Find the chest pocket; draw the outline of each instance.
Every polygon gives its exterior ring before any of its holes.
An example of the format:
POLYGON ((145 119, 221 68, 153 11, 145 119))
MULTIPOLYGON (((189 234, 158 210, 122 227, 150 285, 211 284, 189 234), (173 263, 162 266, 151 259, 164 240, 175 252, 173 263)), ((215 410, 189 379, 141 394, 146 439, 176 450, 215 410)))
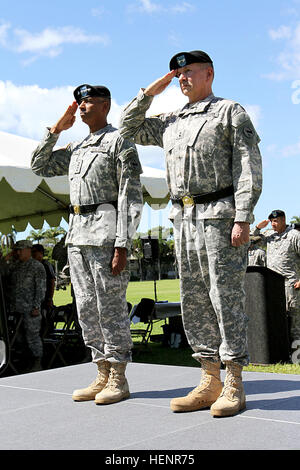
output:
POLYGON ((71 180, 76 177, 84 178, 91 168, 94 162, 98 157, 99 161, 99 166, 97 163, 97 167, 101 167, 101 162, 103 159, 103 164, 107 167, 108 153, 109 143, 102 143, 99 147, 87 150, 86 153, 81 156, 80 157, 80 153, 74 153, 72 157, 72 162, 71 162, 69 175, 71 180))
POLYGON ((182 121, 177 126, 175 125, 171 128, 166 130, 164 137, 164 148, 167 154, 171 154, 175 152, 184 152, 189 147, 193 147, 199 135, 206 123, 207 119, 203 117, 199 117, 191 122, 190 120, 182 121))
POLYGON ((89 155, 83 157, 81 168, 79 173, 81 177, 84 177, 88 171, 94 161, 98 156, 99 154, 98 150, 96 151, 89 152, 89 155))
POLYGON ((197 139, 200 134, 204 129, 203 129, 206 123, 207 123, 207 119, 199 117, 199 123, 197 119, 197 126, 192 126, 192 127, 189 138, 187 142, 187 146, 190 147, 195 147, 197 144, 197 139))

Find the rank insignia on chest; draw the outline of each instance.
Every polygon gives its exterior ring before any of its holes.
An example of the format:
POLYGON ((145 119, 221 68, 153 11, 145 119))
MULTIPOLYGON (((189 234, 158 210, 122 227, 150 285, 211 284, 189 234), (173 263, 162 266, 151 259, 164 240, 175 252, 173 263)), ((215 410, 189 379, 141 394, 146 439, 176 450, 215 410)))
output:
POLYGON ((82 161, 81 159, 77 159, 75 163, 75 167, 74 171, 76 174, 80 173, 82 165, 82 161))

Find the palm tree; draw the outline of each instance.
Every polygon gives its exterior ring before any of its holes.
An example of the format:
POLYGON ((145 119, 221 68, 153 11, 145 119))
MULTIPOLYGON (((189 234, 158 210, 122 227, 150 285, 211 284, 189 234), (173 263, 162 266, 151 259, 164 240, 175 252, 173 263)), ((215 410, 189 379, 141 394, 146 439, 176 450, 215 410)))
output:
POLYGON ((64 236, 66 234, 66 230, 59 226, 57 227, 52 227, 44 231, 44 239, 51 244, 55 245, 58 241, 58 239, 60 236, 64 236))
POLYGON ((32 241, 35 242, 40 243, 40 241, 44 239, 44 231, 43 229, 40 229, 36 230, 31 230, 29 236, 27 236, 27 239, 32 241))
POLYGON ((293 216, 293 218, 292 218, 290 223, 292 224, 295 223, 300 224, 300 216, 293 216))

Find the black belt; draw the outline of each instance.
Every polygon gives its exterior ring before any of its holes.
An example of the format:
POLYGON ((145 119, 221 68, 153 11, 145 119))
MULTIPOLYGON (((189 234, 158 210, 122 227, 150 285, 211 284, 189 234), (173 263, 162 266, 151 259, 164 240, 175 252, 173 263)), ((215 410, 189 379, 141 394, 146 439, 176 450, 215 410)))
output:
POLYGON ((70 213, 78 215, 79 214, 84 214, 93 212, 97 209, 99 205, 105 204, 109 204, 113 205, 117 210, 117 201, 109 201, 107 202, 101 202, 96 204, 82 205, 71 205, 70 203, 69 207, 70 213))
POLYGON ((190 207, 196 204, 200 204, 213 202, 226 197, 230 196, 234 194, 234 190, 233 185, 214 192, 197 195, 186 195, 181 198, 176 199, 171 197, 172 204, 178 203, 182 206, 188 206, 190 207))

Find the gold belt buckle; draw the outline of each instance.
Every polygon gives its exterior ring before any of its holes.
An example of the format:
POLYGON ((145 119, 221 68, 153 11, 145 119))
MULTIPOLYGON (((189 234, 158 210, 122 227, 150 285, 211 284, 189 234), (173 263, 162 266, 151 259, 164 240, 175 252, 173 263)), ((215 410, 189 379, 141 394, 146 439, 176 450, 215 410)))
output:
POLYGON ((192 196, 188 195, 184 196, 182 198, 183 205, 188 208, 193 207, 195 204, 192 196))
POLYGON ((75 205, 73 206, 74 214, 79 215, 80 213, 80 207, 79 205, 75 205))

